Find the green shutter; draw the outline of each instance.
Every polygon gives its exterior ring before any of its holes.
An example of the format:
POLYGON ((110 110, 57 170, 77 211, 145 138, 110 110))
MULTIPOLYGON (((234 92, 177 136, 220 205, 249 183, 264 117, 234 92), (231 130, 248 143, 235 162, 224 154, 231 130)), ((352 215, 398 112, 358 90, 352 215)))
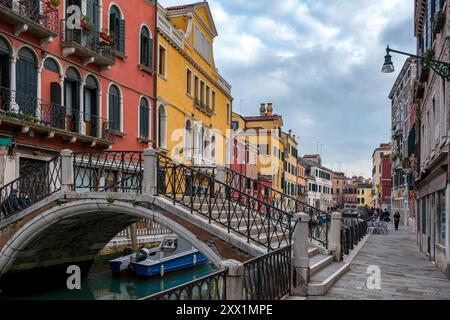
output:
POLYGON ((120 52, 125 53, 125 20, 121 19, 119 25, 119 47, 118 47, 120 52))
POLYGON ((150 38, 148 38, 148 65, 149 63, 148 67, 150 67, 153 71, 153 52, 152 39, 150 38))

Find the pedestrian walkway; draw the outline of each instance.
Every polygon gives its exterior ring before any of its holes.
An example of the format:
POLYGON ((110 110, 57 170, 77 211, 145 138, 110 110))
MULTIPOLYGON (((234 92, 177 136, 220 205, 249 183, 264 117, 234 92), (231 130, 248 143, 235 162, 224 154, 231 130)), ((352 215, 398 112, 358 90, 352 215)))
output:
POLYGON ((385 235, 371 235, 351 264, 351 270, 335 283, 333 288, 323 297, 307 297, 308 300, 326 299, 341 300, 372 300, 413 299, 417 300, 430 299, 443 299, 450 300, 450 281, 428 259, 425 254, 419 252, 416 242, 415 230, 402 226, 395 232, 392 223, 389 227, 389 233, 385 235), (372 265, 379 266, 381 273, 381 289, 368 289, 367 280, 371 274, 367 274, 367 268, 372 265))

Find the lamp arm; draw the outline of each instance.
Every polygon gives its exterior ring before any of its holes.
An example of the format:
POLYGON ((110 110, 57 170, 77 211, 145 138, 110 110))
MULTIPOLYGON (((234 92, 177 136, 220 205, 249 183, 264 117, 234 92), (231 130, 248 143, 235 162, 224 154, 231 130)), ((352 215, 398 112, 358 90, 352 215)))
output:
POLYGON ((399 54, 404 55, 418 59, 424 67, 429 67, 442 77, 450 81, 450 63, 448 63, 432 59, 427 58, 420 56, 404 52, 392 49, 388 47, 386 50, 388 53, 391 52, 399 54))

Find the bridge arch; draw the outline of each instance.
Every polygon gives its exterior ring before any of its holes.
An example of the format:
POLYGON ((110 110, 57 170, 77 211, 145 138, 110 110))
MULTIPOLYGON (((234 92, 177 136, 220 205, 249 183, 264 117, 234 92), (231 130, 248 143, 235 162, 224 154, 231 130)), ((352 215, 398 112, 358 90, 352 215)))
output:
POLYGON ((91 199, 69 202, 50 209, 35 217, 24 225, 14 234, 0 251, 0 275, 19 274, 28 271, 36 276, 36 270, 51 270, 60 274, 65 273, 67 266, 72 264, 79 265, 86 274, 96 256, 116 234, 131 224, 142 219, 150 219, 166 227, 191 244, 204 254, 216 268, 220 266, 222 259, 207 245, 185 228, 162 214, 157 207, 148 209, 142 206, 120 201, 110 203, 106 200, 95 200, 91 199))

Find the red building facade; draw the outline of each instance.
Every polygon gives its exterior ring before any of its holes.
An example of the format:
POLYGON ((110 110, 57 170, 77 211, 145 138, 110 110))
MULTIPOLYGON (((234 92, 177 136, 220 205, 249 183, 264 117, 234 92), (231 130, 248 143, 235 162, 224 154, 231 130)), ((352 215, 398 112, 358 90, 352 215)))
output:
POLYGON ((389 155, 382 157, 381 164, 381 205, 383 209, 385 208, 389 208, 391 203, 391 190, 392 186, 391 167, 392 163, 391 159, 389 155))
POLYGON ((20 173, 21 158, 39 161, 47 160, 65 148, 76 151, 91 150, 140 150, 153 146, 154 130, 155 68, 156 6, 154 1, 140 0, 62 0, 57 7, 47 0, 0 0, 0 137, 2 141, 0 156, 2 182, 7 183, 20 173), (77 19, 77 7, 81 12, 81 19, 77 19))

